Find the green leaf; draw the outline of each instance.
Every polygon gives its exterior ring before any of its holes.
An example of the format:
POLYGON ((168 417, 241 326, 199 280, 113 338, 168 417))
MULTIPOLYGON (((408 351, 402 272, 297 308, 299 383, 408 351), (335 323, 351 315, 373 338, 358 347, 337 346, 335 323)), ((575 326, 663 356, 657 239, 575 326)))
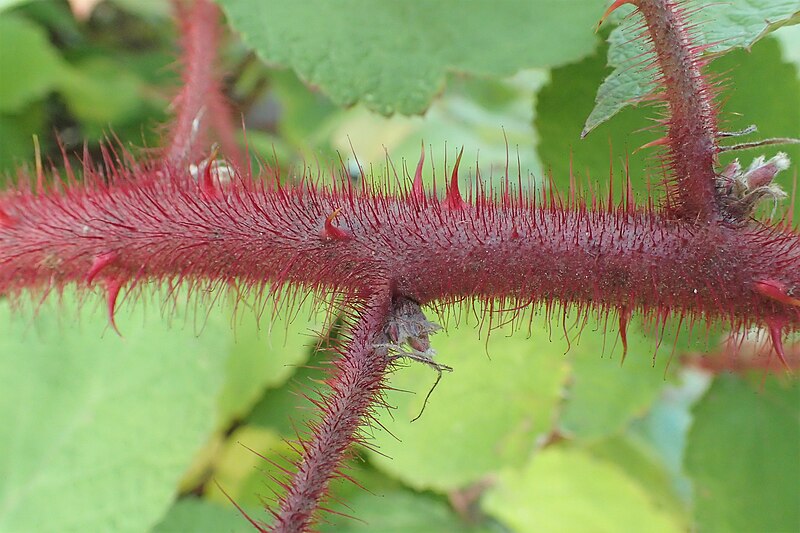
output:
POLYGON ((559 323, 551 332, 547 326, 531 327, 527 337, 521 331, 512 336, 508 327, 493 332, 487 341, 465 325, 449 329, 446 337, 434 338, 433 344, 438 353, 437 360, 454 367, 454 372, 444 374, 420 419, 409 423, 422 409, 424 398, 436 376, 431 369, 416 363, 394 375, 390 386, 413 394, 395 392, 388 395, 389 404, 397 407, 389 413, 379 413, 378 421, 392 433, 376 433, 375 443, 382 454, 373 458, 378 467, 417 489, 451 490, 474 482, 505 467, 521 465, 538 442, 555 430, 565 437, 583 441, 594 441, 622 432, 632 420, 645 414, 666 385, 664 368, 668 364, 671 345, 659 349, 656 369, 653 364, 656 342, 630 328, 628 358, 622 367, 619 363, 621 348, 613 333, 606 333, 600 324, 589 322, 584 326, 578 343, 576 330, 568 331, 572 341, 565 340, 559 323))
POLYGON ((723 532, 754 531, 787 532, 800 530, 800 493, 797 488, 800 477, 800 381, 781 382, 773 378, 767 379, 761 384, 760 377, 752 387, 738 377, 720 375, 695 409, 694 424, 689 433, 686 455, 686 468, 694 481, 696 517, 700 531, 723 532))
MULTIPOLYGON (((283 481, 287 476, 282 467, 290 467, 288 462, 297 458, 296 451, 275 431, 251 425, 239 427, 222 443, 210 468, 211 474, 203 490, 204 496, 210 500, 227 506, 231 505, 229 498, 244 508, 253 519, 271 523, 271 517, 263 508, 273 494, 284 492, 275 479, 283 481)), ((330 506, 333 510, 345 514, 344 519, 332 514, 325 517, 336 531, 360 530, 367 523, 381 531, 392 530, 404 524, 455 524, 457 519, 442 502, 429 497, 421 497, 403 490, 397 481, 387 478, 372 468, 360 457, 354 457, 346 462, 343 468, 349 479, 333 479, 329 487, 330 506), (359 517, 355 522, 350 516, 359 517)))
MULTIPOLYGON (((618 192, 623 189, 619 181, 626 159, 629 163, 633 190, 641 197, 649 194, 644 170, 652 165, 650 151, 634 152, 635 148, 655 139, 659 132, 641 130, 653 125, 649 118, 654 112, 650 109, 627 109, 614 120, 605 124, 592 135, 584 139, 580 137, 582 120, 591 109, 595 90, 607 71, 604 65, 604 48, 600 48, 595 54, 577 63, 554 69, 551 74, 551 81, 539 92, 536 104, 535 127, 539 134, 538 151, 544 165, 549 170, 562 191, 569 187, 570 169, 574 172, 578 184, 585 186, 587 179, 607 185, 610 165, 614 166, 618 192)), ((659 183, 660 175, 651 175, 650 180, 655 184, 659 183)), ((601 186, 601 191, 608 189, 601 186)))
POLYGON ((387 115, 395 112, 410 114, 422 112, 444 85, 447 72, 456 72, 490 76, 507 76, 522 68, 553 66, 576 60, 593 50, 596 41, 590 30, 603 11, 601 3, 590 0, 554 0, 546 2, 479 0, 470 2, 468 10, 458 0, 427 0, 412 2, 397 2, 393 0, 346 0, 335 2, 324 0, 293 1, 219 0, 232 25, 266 62, 292 68, 306 82, 321 89, 341 106, 362 102, 371 109, 387 115))
POLYGON ((153 533, 252 533, 253 527, 241 514, 231 507, 226 507, 198 498, 185 498, 178 501, 169 511, 163 521, 158 524, 152 531, 153 533))
POLYGON ((243 426, 236 429, 223 444, 216 456, 212 466, 213 474, 207 481, 203 491, 207 498, 221 504, 229 504, 229 497, 241 506, 258 510, 252 518, 262 520, 268 518, 262 508, 262 498, 267 498, 284 491, 274 478, 281 479, 285 478, 285 473, 278 470, 275 464, 290 467, 285 458, 294 459, 296 454, 286 440, 273 431, 253 426, 243 426))
MULTIPOLYGON (((426 155, 423 177, 427 190, 433 189, 433 174, 447 173, 444 165, 445 155, 450 168, 461 146, 465 148, 461 169, 461 183, 474 182, 476 164, 487 188, 501 189, 505 174, 505 165, 508 160, 510 174, 515 181, 519 168, 523 175, 523 186, 527 185, 527 172, 540 170, 541 166, 532 142, 537 137, 533 127, 531 100, 533 91, 547 81, 546 71, 524 71, 513 77, 501 80, 476 78, 453 80, 445 94, 431 105, 424 118, 395 115, 386 117, 372 113, 363 107, 349 110, 333 133, 332 144, 343 154, 355 153, 368 175, 373 168, 379 182, 387 176, 392 180, 393 168, 386 169, 387 152, 399 173, 404 166, 411 172, 419 159, 421 139, 425 143, 426 155)), ((437 185, 444 191, 444 183, 441 179, 437 185)))
MULTIPOLYGON (((142 531, 156 523, 171 504, 176 486, 192 457, 213 428, 217 392, 222 386, 225 352, 230 334, 229 320, 214 312, 209 315, 201 341, 190 328, 169 327, 158 313, 143 313, 143 306, 119 311, 117 320, 124 337, 114 334, 97 299, 89 298, 81 307, 72 295, 65 295, 61 304, 52 301, 38 308, 12 312, 7 301, 0 302, 0 453, 0 530, 45 532, 142 531), (76 319, 70 314, 80 307, 76 319)), ((177 313, 190 312, 179 305, 177 313)))
POLYGON ((27 105, 43 97, 54 88, 63 72, 64 64, 54 48, 50 43, 44 30, 36 25, 18 16, 0 14, 0 78, 0 112, 9 113, 19 112, 27 105))
MULTIPOLYGON (((37 102, 23 108, 20 112, 13 114, 0 113, 0 158, 0 175, 7 172, 13 175, 13 170, 32 161, 34 154, 33 134, 39 134, 44 130, 45 110, 42 102, 37 102)), ((0 184, 4 181, 0 177, 0 184)))
MULTIPOLYGON (((711 44, 708 53, 718 53, 735 48, 749 48, 764 35, 800 14, 800 3, 796 0, 731 0, 723 3, 703 4, 703 8, 691 16, 695 45, 711 44)), ((636 14, 632 22, 624 22, 611 33, 609 40, 611 46, 608 53, 608 64, 615 69, 597 91, 596 104, 586 121, 582 132, 584 136, 626 106, 639 101, 653 90, 653 70, 640 68, 641 54, 648 50, 638 38, 640 15, 636 14)))
POLYGON ((559 427, 561 432, 573 439, 583 441, 593 441, 621 432, 635 417, 643 415, 656 399, 666 384, 666 366, 670 360, 671 343, 664 342, 657 353, 655 349, 657 342, 631 327, 628 336, 629 350, 624 364, 620 365, 619 358, 601 357, 604 344, 619 343, 612 332, 606 335, 596 334, 586 336, 571 353, 573 361, 571 383, 565 394, 565 400, 560 416, 559 427))
POLYGON ((668 512, 676 522, 680 522, 683 531, 691 530, 691 515, 688 508, 688 501, 684 501, 679 490, 681 488, 665 463, 663 457, 647 442, 629 432, 627 434, 598 442, 586 448, 594 457, 612 464, 641 487, 646 488, 648 498, 653 505, 668 512))
POLYGON ((393 490, 376 494, 372 494, 362 491, 349 499, 346 507, 341 510, 349 516, 330 515, 321 527, 322 533, 365 533, 369 532, 396 533, 416 532, 433 533, 469 532, 476 533, 487 530, 469 526, 458 518, 448 505, 438 499, 404 490, 393 490), (356 521, 351 516, 357 517, 356 521))
POLYGON ((261 324, 250 307, 239 302, 237 306, 240 310, 236 326, 236 334, 231 341, 230 355, 226 367, 226 380, 219 399, 219 424, 223 426, 247 414, 262 395, 265 389, 281 386, 287 380, 297 367, 307 359, 325 318, 325 312, 313 309, 310 303, 301 303, 297 310, 285 308, 271 319, 265 316, 261 324))
POLYGON ((123 8, 132 13, 144 18, 153 18, 168 19, 173 13, 170 2, 166 2, 162 0, 112 0, 113 3, 123 8))
POLYGON ((0 0, 0 12, 7 9, 27 3, 34 0, 0 0))
POLYGON ((498 482, 488 490, 482 501, 482 508, 518 533, 534 532, 538 533, 591 531, 595 533, 624 531, 675 532, 683 531, 678 521, 652 502, 645 490, 610 463, 593 458, 585 452, 568 448, 550 448, 534 456, 525 468, 519 471, 508 471, 499 476, 498 482))
POLYGON ((297 77, 293 71, 286 70, 261 73, 264 76, 268 76, 276 99, 280 102, 281 116, 278 122, 280 137, 300 146, 311 146, 315 143, 327 142, 330 131, 329 123, 331 117, 341 112, 340 108, 332 104, 328 98, 303 84, 297 77))
MULTIPOLYGON (((678 383, 666 386, 659 399, 651 408, 645 417, 636 420, 626 431, 626 437, 641 450, 646 450, 652 458, 669 471, 673 488, 683 502, 689 503, 691 499, 691 482, 684 469, 684 456, 687 438, 692 419, 691 409, 706 392, 713 378, 703 371, 682 368, 678 376, 678 383)), ((635 473, 623 463, 617 461, 629 474, 638 479, 644 470, 637 468, 635 473)), ((631 457, 626 451, 622 451, 619 456, 631 457)), ((653 487, 657 482, 647 481, 653 487)))
POLYGON ((278 388, 267 390, 258 401, 247 418, 247 423, 277 430, 283 437, 292 438, 296 437, 296 428, 304 427, 305 423, 318 414, 315 407, 304 395, 314 395, 319 388, 319 384, 329 376, 332 355, 326 351, 316 351, 311 357, 306 364, 297 368, 287 383, 278 388))
POLYGON ((382 452, 373 456, 375 466, 417 489, 449 490, 467 485, 503 468, 523 464, 532 449, 550 432, 568 369, 563 348, 559 343, 546 342, 547 333, 538 329, 533 340, 520 333, 512 336, 509 326, 493 331, 488 339, 479 338, 478 331, 466 324, 451 328, 432 342, 438 353, 437 362, 454 366, 454 372, 443 375, 419 421, 411 422, 422 410, 425 396, 435 380, 436 373, 424 364, 412 363, 392 376, 390 386, 405 392, 392 391, 387 394, 388 403, 397 407, 390 411, 378 410, 377 420, 392 433, 378 431, 371 442, 382 452))
POLYGON ((113 59, 97 57, 78 62, 63 74, 57 83, 59 89, 71 111, 80 121, 99 125, 105 127, 115 123, 123 123, 138 115, 142 105, 140 92, 141 82, 136 75, 122 68, 113 59))

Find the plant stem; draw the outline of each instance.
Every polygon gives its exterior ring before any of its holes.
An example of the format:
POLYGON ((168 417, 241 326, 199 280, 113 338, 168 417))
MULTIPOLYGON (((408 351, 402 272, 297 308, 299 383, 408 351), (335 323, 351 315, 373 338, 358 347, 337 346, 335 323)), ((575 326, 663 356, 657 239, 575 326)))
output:
POLYGON ((321 420, 311 424, 312 438, 301 440, 303 455, 275 513, 275 522, 266 531, 285 533, 297 533, 305 531, 313 523, 316 512, 332 478, 337 475, 348 449, 359 439, 357 435, 358 430, 369 418, 383 387, 387 369, 391 361, 384 346, 388 341, 384 328, 390 311, 391 303, 388 288, 383 288, 371 296, 356 314, 350 333, 350 340, 335 363, 338 372, 327 382, 332 391, 321 403, 321 420))
POLYGON ((559 198, 533 205, 531 200, 519 199, 497 203, 483 196, 455 211, 431 196, 420 200, 379 195, 366 190, 301 187, 279 190, 236 178, 225 187, 209 191, 189 177, 167 179, 139 174, 130 178, 118 177, 113 185, 79 186, 42 195, 20 192, 0 199, 6 223, 0 224, 0 294, 35 288, 52 289, 72 282, 83 286, 101 281, 113 287, 190 279, 197 285, 234 282, 247 288, 290 284, 324 292, 364 294, 377 285, 391 284, 394 293, 421 303, 458 300, 467 297, 531 304, 556 302, 594 308, 683 314, 698 318, 727 321, 731 326, 756 324, 766 317, 780 317, 791 330, 800 326, 800 308, 793 304, 800 287, 800 235, 789 228, 724 225, 699 226, 628 207, 588 210, 581 199, 566 207, 559 198), (765 289, 775 297, 764 298, 765 289))
POLYGON ((198 162, 209 143, 208 134, 213 130, 222 147, 225 157, 240 166, 245 160, 238 146, 228 106, 221 89, 221 77, 216 65, 218 50, 221 45, 218 7, 209 0, 175 0, 176 17, 181 28, 182 68, 182 87, 172 103, 174 116, 163 152, 163 159, 172 164, 198 162))
POLYGON ((680 8, 674 0, 634 0, 642 14, 656 55, 663 95, 669 109, 668 128, 666 142, 668 149, 668 163, 673 173, 674 184, 668 189, 675 205, 669 206, 678 217, 695 221, 713 222, 719 215, 715 187, 715 166, 719 150, 716 135, 718 130, 713 93, 701 70, 705 62, 701 55, 702 47, 693 45, 680 8))

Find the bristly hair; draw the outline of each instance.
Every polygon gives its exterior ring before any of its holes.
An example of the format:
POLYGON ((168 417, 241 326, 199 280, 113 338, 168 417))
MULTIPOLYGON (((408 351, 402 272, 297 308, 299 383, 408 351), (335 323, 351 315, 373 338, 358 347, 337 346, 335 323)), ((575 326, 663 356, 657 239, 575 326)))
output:
POLYGON ((303 455, 276 508, 273 526, 252 522, 259 530, 302 531, 314 524, 330 481, 382 397, 386 376, 392 367, 390 326, 402 302, 441 306, 471 298, 483 303, 487 311, 539 306, 547 310, 574 307, 584 314, 591 311, 617 318, 624 348, 628 323, 633 312, 660 319, 673 315, 686 322, 722 323, 732 328, 766 327, 780 360, 784 360, 783 335, 800 329, 800 233, 790 219, 769 223, 750 220, 749 203, 784 165, 784 159, 765 161, 746 171, 717 171, 717 115, 712 90, 702 75, 702 48, 693 45, 680 7, 672 0, 627 0, 642 12, 668 110, 666 145, 670 203, 665 210, 636 206, 629 188, 620 204, 577 193, 574 186, 563 197, 549 183, 527 197, 507 179, 499 192, 479 186, 465 194, 459 188, 458 156, 443 197, 422 187, 423 159, 401 190, 343 179, 325 185, 308 178, 259 180, 246 165, 219 158, 217 151, 198 148, 208 116, 219 133, 225 121, 218 89, 204 68, 213 63, 217 10, 208 0, 199 0, 188 7, 182 3, 186 85, 176 101, 176 117, 165 151, 154 159, 135 158, 123 150, 104 148, 102 165, 84 158, 83 179, 79 182, 67 164, 64 179, 38 172, 0 195, 0 294, 16 296, 74 285, 83 290, 104 290, 112 326, 118 298, 146 284, 165 287, 169 294, 177 284, 189 284, 189 290, 226 286, 239 297, 292 294, 297 290, 333 296, 347 324, 328 395, 316 402, 322 414, 300 446, 303 455))
POLYGON ((239 148, 231 112, 222 89, 221 72, 217 64, 218 50, 222 46, 219 9, 213 2, 202 0, 173 0, 176 22, 180 28, 181 63, 182 86, 172 102, 174 117, 167 132, 161 156, 163 160, 175 163, 193 163, 199 160, 199 156, 205 152, 213 133, 229 160, 240 166, 244 164, 245 160, 239 148))
MULTIPOLYGON (((666 107, 664 117, 657 121, 667 129, 663 137, 649 143, 645 147, 657 147, 663 150, 660 157, 666 176, 665 214, 679 218, 711 222, 723 220, 732 223, 745 223, 751 218, 753 203, 766 196, 773 198, 782 196, 777 187, 762 187, 758 193, 749 196, 747 200, 735 195, 723 169, 718 168, 718 154, 733 147, 720 146, 720 138, 737 134, 719 132, 719 105, 716 99, 722 81, 713 79, 704 71, 712 56, 703 53, 717 43, 697 43, 697 36, 701 28, 690 19, 706 6, 694 4, 690 9, 688 0, 617 0, 607 10, 601 21, 622 5, 630 4, 635 7, 630 24, 638 27, 633 31, 650 51, 638 64, 654 71, 653 88, 646 100, 663 102, 666 107)), ((775 141, 796 142, 792 139, 777 139, 775 141)), ((778 172, 773 170, 770 179, 778 172)))
POLYGON ((57 287, 74 282, 82 287, 103 286, 107 290, 110 314, 121 291, 145 283, 160 282, 172 285, 189 279, 196 288, 205 284, 235 286, 241 294, 298 286, 310 291, 364 298, 380 285, 389 282, 392 292, 424 304, 474 297, 486 301, 502 300, 511 305, 561 304, 615 311, 676 314, 706 321, 725 321, 733 328, 767 323, 794 331, 800 324, 797 291, 800 286, 800 237, 795 229, 780 225, 699 224, 668 218, 625 199, 617 206, 571 192, 564 198, 546 184, 537 196, 524 197, 507 182, 502 194, 478 190, 468 197, 460 192, 455 166, 444 199, 433 192, 420 195, 415 184, 395 194, 365 182, 356 187, 347 178, 327 186, 305 180, 295 185, 266 184, 209 160, 198 174, 163 163, 126 167, 109 154, 103 169, 87 164, 81 184, 68 174, 65 183, 36 192, 24 182, 1 197, 0 293, 57 287))

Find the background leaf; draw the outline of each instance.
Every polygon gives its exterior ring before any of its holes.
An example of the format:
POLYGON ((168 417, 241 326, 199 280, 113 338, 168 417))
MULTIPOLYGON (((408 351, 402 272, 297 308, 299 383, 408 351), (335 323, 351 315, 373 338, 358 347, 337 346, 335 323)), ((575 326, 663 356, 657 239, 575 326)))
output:
MULTIPOLYGON (((800 15, 800 3, 796 0, 731 0, 724 3, 709 3, 692 0, 681 7, 691 13, 689 19, 695 44, 702 45, 712 45, 706 53, 718 53, 735 48, 749 48, 770 31, 800 15), (699 5, 703 8, 693 13, 699 5)), ((632 21, 626 21, 613 30, 609 38, 608 64, 616 70, 598 88, 595 107, 589 115, 582 131, 584 136, 626 106, 633 104, 653 90, 653 70, 640 68, 641 54, 650 51, 638 38, 641 16, 637 14, 632 21)))
MULTIPOLYGON (((612 333, 605 334, 597 333, 587 335, 570 355, 571 363, 570 381, 559 417, 559 431, 577 441, 591 441, 619 433, 634 419, 645 414, 659 396, 667 381, 667 365, 670 359, 671 343, 667 342, 656 352, 652 340, 631 327, 628 333, 629 350, 624 364, 620 364, 621 348, 617 347, 617 356, 612 359, 604 351, 604 345, 618 344, 612 333)), ((597 325, 589 324, 585 329, 598 329, 597 325)), ((610 345, 605 351, 610 352, 610 345)))
POLYGON ((348 508, 343 511, 359 517, 357 521, 346 517, 334 516, 319 529, 324 533, 359 533, 363 532, 402 533, 410 532, 441 533, 451 533, 457 531, 468 533, 481 533, 491 531, 484 527, 470 527, 460 520, 446 502, 427 495, 418 494, 405 490, 395 490, 376 495, 372 495, 361 492, 348 501, 348 508))
POLYGON ((267 389, 281 386, 308 357, 313 347, 318 341, 318 335, 325 319, 325 312, 314 310, 310 304, 301 302, 296 310, 291 313, 281 313, 272 318, 264 317, 260 323, 252 310, 239 312, 235 329, 236 333, 231 339, 230 356, 227 361, 226 380, 219 398, 219 410, 220 424, 223 428, 232 421, 245 416, 267 389))
POLYGON ((546 2, 530 2, 526 0, 479 0, 470 2, 468 10, 458 0, 427 0, 399 3, 392 0, 346 0, 333 3, 325 0, 292 1, 218 0, 224 8, 230 23, 267 63, 286 66, 296 71, 301 79, 325 92, 337 104, 347 106, 361 101, 371 109, 387 115, 394 113, 412 114, 423 112, 443 86, 448 72, 507 77, 522 68, 541 67, 563 64, 590 53, 596 42, 590 29, 602 13, 602 4, 589 0, 550 0, 546 2))
POLYGON ((104 127, 116 123, 124 123, 137 116, 142 105, 141 82, 136 75, 126 70, 121 70, 113 60, 98 57, 88 59, 78 63, 63 73, 58 82, 58 87, 71 111, 78 119, 90 123, 99 124, 104 127))
MULTIPOLYGON (((34 159, 34 146, 31 133, 41 131, 45 120, 45 108, 38 102, 26 107, 17 113, 11 114, 0 113, 0 157, 0 175, 12 172, 14 168, 27 164, 34 159)), ((0 183, 5 183, 5 179, 0 178, 0 183)))
POLYGON ((607 462, 590 457, 581 451, 567 447, 557 447, 536 454, 524 470, 504 472, 485 496, 482 507, 517 532, 534 532, 538 533, 591 531, 596 533, 625 531, 672 532, 676 533, 682 530, 676 521, 647 498, 645 491, 623 473, 607 462))
POLYGON ((198 498, 185 498, 175 504, 170 510, 162 522, 152 529, 152 533, 252 533, 253 528, 239 512, 229 506, 223 506, 198 498))
POLYGON ((757 378, 752 386, 740 378, 720 375, 695 409, 693 425, 689 434, 686 455, 686 467, 694 482, 696 517, 701 531, 727 532, 750 531, 790 532, 800 530, 800 492, 797 487, 800 476, 800 417, 797 412, 800 401, 800 382, 782 382, 771 377, 763 382, 757 378))
POLYGON ((120 311, 117 323, 126 336, 120 338, 108 327, 106 314, 87 302, 81 309, 79 327, 63 310, 80 308, 76 300, 69 296, 60 305, 54 301, 32 313, 11 312, 5 300, 0 307, 0 428, 0 530, 41 532, 142 531, 155 524, 170 505, 179 478, 213 426, 217 394, 223 382, 227 340, 231 334, 226 319, 217 313, 210 314, 201 340, 191 328, 169 327, 156 312, 143 313, 143 305, 128 313, 120 311))
MULTIPOLYGON (((390 392, 387 396, 390 405, 397 406, 390 412, 379 412, 378 421, 393 433, 377 432, 374 441, 382 453, 372 458, 377 467, 417 489, 449 490, 477 482, 483 477, 505 467, 521 465, 533 447, 549 434, 567 375, 568 368, 559 344, 542 343, 519 334, 511 336, 509 326, 495 331, 486 339, 481 339, 475 329, 463 324, 434 339, 433 345, 439 354, 437 362, 453 366, 455 371, 444 375, 419 421, 411 422, 422 410, 424 398, 437 375, 431 368, 416 362, 392 375, 390 385, 403 392, 390 392)), ((536 329, 539 340, 546 334, 536 329)))
POLYGON ((533 325, 526 335, 507 327, 492 332, 488 339, 481 339, 477 331, 466 323, 447 327, 448 334, 434 339, 433 344, 438 353, 437 361, 454 367, 454 373, 445 373, 419 420, 410 422, 420 411, 425 397, 436 376, 431 369, 419 364, 413 364, 393 375, 391 386, 403 392, 389 393, 389 403, 396 408, 379 416, 380 424, 392 433, 377 432, 373 439, 381 453, 371 458, 377 467, 417 489, 449 491, 478 482, 486 476, 502 469, 518 466, 553 433, 577 443, 591 443, 621 433, 636 419, 646 414, 665 388, 672 344, 666 341, 657 353, 651 339, 632 328, 629 332, 629 353, 625 364, 620 367, 621 347, 612 333, 606 333, 601 325, 589 320, 578 336, 577 327, 567 331, 572 340, 565 339, 559 324, 552 329, 533 325))
POLYGON ((13 113, 21 111, 25 106, 44 96, 55 87, 64 68, 62 61, 53 47, 49 42, 46 33, 38 26, 23 18, 8 14, 1 14, 0 19, 0 91, 0 113, 13 113))
POLYGON ((273 461, 279 464, 286 463, 284 457, 296 457, 290 445, 275 432, 252 426, 242 426, 235 430, 216 454, 213 466, 214 476, 206 481, 203 491, 204 497, 219 504, 229 505, 229 497, 245 508, 256 509, 256 513, 250 515, 255 519, 267 519, 262 509, 262 498, 279 492, 281 488, 271 475, 280 475, 268 461, 273 461))

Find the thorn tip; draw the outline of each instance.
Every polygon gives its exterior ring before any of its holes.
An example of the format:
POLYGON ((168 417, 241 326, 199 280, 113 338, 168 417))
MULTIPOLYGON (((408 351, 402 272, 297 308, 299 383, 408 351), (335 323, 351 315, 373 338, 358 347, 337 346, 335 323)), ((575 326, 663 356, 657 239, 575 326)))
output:
POLYGON ((463 146, 462 146, 454 166, 451 176, 450 184, 444 202, 445 207, 454 210, 460 210, 466 207, 466 203, 463 199, 460 192, 458 182, 458 171, 460 163, 464 150, 463 146))

